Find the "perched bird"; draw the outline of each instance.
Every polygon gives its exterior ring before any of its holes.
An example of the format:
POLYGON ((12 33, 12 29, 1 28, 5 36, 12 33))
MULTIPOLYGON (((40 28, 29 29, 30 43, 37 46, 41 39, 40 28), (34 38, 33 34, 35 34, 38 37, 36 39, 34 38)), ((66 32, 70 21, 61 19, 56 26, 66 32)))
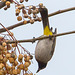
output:
MULTIPOLYGON (((46 39, 40 40, 39 40, 36 46, 35 51, 35 58, 38 63, 38 69, 36 73, 40 71, 42 69, 46 68, 48 62, 52 57, 54 52, 56 41, 56 37, 51 37, 46 39)), ((50 28, 49 25, 48 15, 48 11, 47 8, 43 7, 44 8, 39 8, 39 9, 41 16, 43 24, 43 28, 44 32, 42 36, 50 36, 57 33, 57 32, 56 28, 54 32, 52 32, 52 29, 54 28, 50 28)))

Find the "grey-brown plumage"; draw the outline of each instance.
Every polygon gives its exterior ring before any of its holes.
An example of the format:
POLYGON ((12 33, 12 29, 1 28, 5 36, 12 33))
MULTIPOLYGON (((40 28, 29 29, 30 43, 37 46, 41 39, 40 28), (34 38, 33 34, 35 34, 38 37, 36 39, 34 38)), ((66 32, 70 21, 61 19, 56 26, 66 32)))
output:
MULTIPOLYGON (((52 58, 54 51, 56 40, 56 38, 54 36, 53 38, 49 38, 38 41, 38 42, 35 49, 35 58, 38 63, 38 68, 37 72, 38 72, 42 69, 44 69, 47 65, 48 61, 52 58)), ((44 26, 42 27, 46 26, 46 24, 49 24, 48 19, 48 13, 47 8, 41 8, 40 11, 42 19, 42 21, 44 26), (46 21, 45 22, 45 20, 46 20, 46 21), (46 23, 46 22, 47 22, 48 23, 46 23)), ((53 31, 53 34, 56 34, 56 28, 54 33, 53 31)), ((52 31, 52 27, 50 30, 52 31)), ((45 36, 47 35, 43 35, 41 36, 45 36)))

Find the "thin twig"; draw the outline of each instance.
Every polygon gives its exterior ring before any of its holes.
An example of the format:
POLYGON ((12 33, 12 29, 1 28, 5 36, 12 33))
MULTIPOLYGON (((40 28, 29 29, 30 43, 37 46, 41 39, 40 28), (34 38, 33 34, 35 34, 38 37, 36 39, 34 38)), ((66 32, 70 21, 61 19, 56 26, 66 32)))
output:
MULTIPOLYGON (((75 7, 73 7, 66 9, 57 11, 52 13, 47 16, 49 17, 54 16, 58 14, 70 11, 75 10, 75 7)), ((14 25, 7 27, 8 30, 10 30, 23 25, 26 25, 22 23, 24 22, 19 22, 21 23, 18 23, 14 25)), ((3 28, 1 30, 0 28, 0 33, 7 31, 3 28)), ((30 19, 29 21, 28 19, 27 24, 30 23, 30 19)), ((39 20, 35 19, 33 20, 37 21, 39 20)))
MULTIPOLYGON (((46 39, 50 37, 50 36, 42 36, 37 38, 31 39, 21 40, 13 41, 5 42, 8 43, 18 43, 16 42, 20 43, 27 42, 31 42, 39 40, 46 39)), ((71 31, 69 32, 61 33, 57 34, 53 34, 51 37, 56 37, 66 35, 75 33, 75 31, 71 31)))
POLYGON ((59 10, 48 15, 48 17, 54 16, 58 14, 59 14, 70 11, 75 10, 75 7, 70 7, 72 8, 68 8, 63 10, 59 10))

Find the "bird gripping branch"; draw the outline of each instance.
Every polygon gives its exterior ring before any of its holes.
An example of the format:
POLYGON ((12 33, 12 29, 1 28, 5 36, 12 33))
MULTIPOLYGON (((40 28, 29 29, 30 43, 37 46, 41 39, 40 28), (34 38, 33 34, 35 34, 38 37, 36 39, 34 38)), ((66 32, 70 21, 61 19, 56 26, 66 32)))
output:
MULTIPOLYGON (((40 40, 39 40, 36 46, 35 51, 35 58, 38 63, 38 68, 37 72, 38 72, 43 69, 46 68, 48 62, 52 57, 54 52, 56 40, 56 37, 54 37, 50 38, 52 37, 46 39, 40 40)), ((40 13, 41 15, 43 26, 43 35, 41 36, 50 36, 54 34, 56 34, 56 28, 54 33, 53 31, 52 33, 52 28, 49 27, 48 13, 48 12, 47 8, 43 7, 44 8, 39 8, 40 13)))

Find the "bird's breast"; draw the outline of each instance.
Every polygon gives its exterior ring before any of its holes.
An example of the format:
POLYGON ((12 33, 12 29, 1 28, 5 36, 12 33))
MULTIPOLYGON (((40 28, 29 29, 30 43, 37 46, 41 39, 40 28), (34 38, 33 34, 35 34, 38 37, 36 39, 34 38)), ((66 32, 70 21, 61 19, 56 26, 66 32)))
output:
POLYGON ((51 51, 52 53, 52 49, 53 41, 48 38, 49 39, 45 39, 38 41, 38 42, 35 49, 35 56, 36 60, 46 63, 50 60, 52 56, 51 51))

